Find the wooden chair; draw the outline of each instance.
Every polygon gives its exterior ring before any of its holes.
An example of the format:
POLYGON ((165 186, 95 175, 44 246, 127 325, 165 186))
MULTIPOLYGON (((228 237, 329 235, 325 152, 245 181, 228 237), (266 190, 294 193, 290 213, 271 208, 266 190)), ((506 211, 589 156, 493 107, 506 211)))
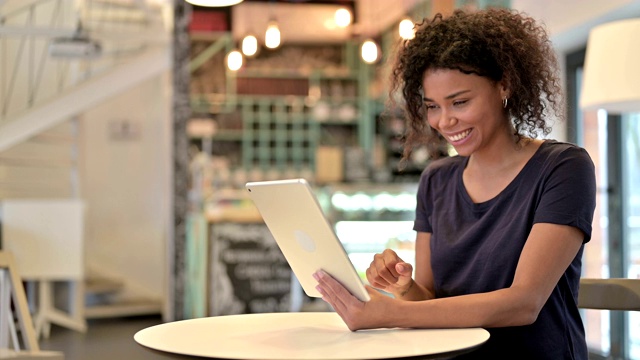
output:
POLYGON ((0 359, 31 360, 41 359, 58 360, 64 360, 64 356, 61 352, 40 351, 27 302, 22 281, 16 269, 15 261, 10 252, 0 251, 0 359), (14 312, 17 318, 18 328, 17 330, 15 326, 14 312), (18 336, 18 329, 22 338, 21 340, 18 336), (13 347, 9 348, 11 342, 13 347))

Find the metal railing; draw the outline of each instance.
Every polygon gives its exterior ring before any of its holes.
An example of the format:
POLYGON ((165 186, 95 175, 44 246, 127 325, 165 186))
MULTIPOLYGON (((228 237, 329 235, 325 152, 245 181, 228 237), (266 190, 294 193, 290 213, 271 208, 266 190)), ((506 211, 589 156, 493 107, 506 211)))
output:
POLYGON ((154 44, 168 41, 168 34, 163 23, 163 8, 142 0, 124 1, 87 0, 78 2, 69 0, 0 0, 0 127, 15 117, 45 102, 62 95, 69 89, 110 70, 154 44))

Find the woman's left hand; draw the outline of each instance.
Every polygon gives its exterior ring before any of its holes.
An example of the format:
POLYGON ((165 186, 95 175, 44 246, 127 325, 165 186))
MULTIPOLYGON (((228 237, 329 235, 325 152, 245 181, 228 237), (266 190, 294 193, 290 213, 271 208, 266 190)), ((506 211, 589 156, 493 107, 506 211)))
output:
POLYGON ((371 299, 367 302, 360 301, 348 291, 345 287, 326 272, 319 270, 313 276, 318 282, 317 290, 322 294, 322 299, 331 305, 343 320, 351 331, 366 329, 392 327, 393 316, 391 311, 393 304, 396 300, 388 296, 383 295, 376 290, 369 286, 366 287, 371 299))

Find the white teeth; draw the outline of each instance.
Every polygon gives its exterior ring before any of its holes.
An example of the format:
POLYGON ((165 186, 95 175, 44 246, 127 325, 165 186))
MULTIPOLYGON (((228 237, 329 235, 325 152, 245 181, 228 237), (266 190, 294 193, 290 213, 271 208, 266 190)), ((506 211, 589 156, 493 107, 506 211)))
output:
POLYGON ((471 131, 471 129, 470 129, 455 135, 450 136, 449 139, 454 142, 457 141, 461 140, 468 136, 471 131))

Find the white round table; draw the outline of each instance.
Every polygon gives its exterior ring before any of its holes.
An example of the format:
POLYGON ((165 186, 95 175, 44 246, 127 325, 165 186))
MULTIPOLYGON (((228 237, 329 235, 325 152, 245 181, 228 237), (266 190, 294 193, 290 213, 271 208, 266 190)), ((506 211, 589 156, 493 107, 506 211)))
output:
POLYGON ((154 326, 141 330, 134 335, 135 341, 141 345, 157 351, 182 355, 208 358, 235 359, 294 360, 323 359, 327 360, 372 359, 389 359, 407 357, 419 357, 432 358, 445 355, 452 355, 471 351, 489 339, 489 333, 481 328, 459 329, 385 329, 350 331, 339 316, 332 312, 311 312, 232 315, 202 318, 172 322, 154 326))

